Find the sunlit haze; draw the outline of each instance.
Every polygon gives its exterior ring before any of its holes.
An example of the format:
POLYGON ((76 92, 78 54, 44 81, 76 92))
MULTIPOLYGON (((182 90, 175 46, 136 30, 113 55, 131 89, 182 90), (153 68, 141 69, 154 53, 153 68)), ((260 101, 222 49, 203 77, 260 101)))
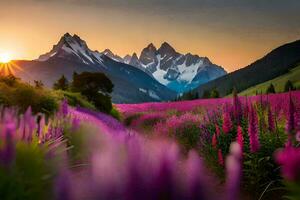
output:
POLYGON ((4 52, 1 53, 0 51, 0 63, 7 63, 11 61, 12 60, 12 56, 8 53, 4 52))

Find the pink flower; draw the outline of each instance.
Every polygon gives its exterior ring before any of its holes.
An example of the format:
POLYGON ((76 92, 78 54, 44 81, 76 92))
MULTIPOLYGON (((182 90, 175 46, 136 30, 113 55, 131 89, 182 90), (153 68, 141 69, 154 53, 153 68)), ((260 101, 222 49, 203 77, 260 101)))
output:
POLYGON ((237 141, 240 146, 241 150, 242 152, 243 150, 243 144, 244 146, 243 141, 244 143, 243 132, 241 126, 238 126, 237 131, 237 141))
POLYGON ((295 181, 300 180, 300 172, 299 168, 300 164, 300 148, 288 147, 286 147, 286 148, 276 153, 275 156, 276 160, 278 164, 282 165, 281 170, 282 175, 288 180, 293 181, 295 181))
POLYGON ((222 128, 224 133, 226 134, 230 132, 232 128, 232 122, 230 116, 228 112, 224 112, 223 115, 223 123, 222 128))
POLYGON ((296 134, 295 139, 296 137, 296 141, 300 142, 300 132, 299 130, 296 134))
POLYGON ((288 109, 287 114, 286 131, 286 132, 290 134, 294 131, 295 127, 295 106, 291 96, 291 92, 290 91, 289 96, 288 109))
POLYGON ((271 106, 269 106, 268 111, 268 128, 270 132, 274 132, 275 130, 275 125, 274 118, 271 108, 271 106))
POLYGON ((215 125, 216 131, 217 132, 215 132, 217 137, 221 136, 220 135, 220 130, 218 125, 215 125))
POLYGON ((218 149, 218 162, 222 167, 224 165, 224 161, 221 149, 218 149))
POLYGON ((235 121, 236 119, 237 124, 241 124, 240 123, 242 116, 242 106, 239 98, 235 90, 233 100, 234 115, 235 121))
POLYGON ((248 124, 248 132, 250 143, 250 148, 251 152, 255 152, 259 150, 260 147, 258 131, 258 121, 257 114, 252 105, 250 108, 250 110, 248 124))
POLYGON ((212 147, 216 149, 217 145, 217 138, 215 133, 212 138, 212 147))
POLYGON ((14 136, 16 129, 15 124, 12 122, 10 122, 5 125, 5 134, 3 140, 4 138, 4 148, 2 149, 0 149, 0 164, 4 164, 5 166, 9 166, 12 162, 15 157, 16 150, 15 149, 14 136))
POLYGON ((242 149, 241 149, 239 144, 235 142, 231 144, 230 149, 230 153, 228 157, 227 155, 226 162, 226 177, 227 175, 226 182, 226 199, 231 200, 238 200, 239 198, 239 194, 241 181, 242 169, 242 164, 241 160, 242 154, 242 149))

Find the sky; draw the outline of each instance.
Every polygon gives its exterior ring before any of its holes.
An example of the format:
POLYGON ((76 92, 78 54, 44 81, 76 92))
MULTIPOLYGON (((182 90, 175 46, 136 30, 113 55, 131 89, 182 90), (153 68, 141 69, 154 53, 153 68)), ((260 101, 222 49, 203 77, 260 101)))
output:
POLYGON ((34 59, 43 53, 48 52, 64 33, 78 34, 81 38, 85 40, 91 49, 101 51, 107 48, 122 56, 136 52, 138 53, 152 41, 158 48, 162 42, 167 41, 180 53, 191 53, 207 57, 214 63, 222 66, 229 72, 245 66, 253 62, 280 45, 300 39, 300 0, 294 0, 50 0, 0 0, 0 52, 8 52, 16 59, 34 59))

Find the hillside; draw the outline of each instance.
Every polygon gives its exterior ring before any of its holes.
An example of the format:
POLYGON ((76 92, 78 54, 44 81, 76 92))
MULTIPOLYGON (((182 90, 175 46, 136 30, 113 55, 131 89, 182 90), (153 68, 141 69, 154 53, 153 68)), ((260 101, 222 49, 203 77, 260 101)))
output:
POLYGON ((261 92, 265 93, 267 89, 270 85, 271 83, 274 85, 276 93, 277 92, 283 92, 284 90, 284 86, 287 81, 290 80, 296 88, 299 88, 300 86, 300 65, 298 65, 298 66, 292 69, 287 73, 274 79, 270 80, 252 87, 248 88, 248 89, 241 92, 240 95, 246 95, 248 96, 257 94, 255 93, 257 92, 261 92))
POLYGON ((300 62, 300 40, 294 42, 286 44, 277 48, 262 58, 251 64, 246 67, 214 80, 200 86, 197 90, 200 97, 205 90, 212 90, 214 87, 218 90, 221 96, 225 96, 230 93, 234 87, 240 92, 248 88, 275 78, 282 75, 287 73, 290 69, 298 65, 295 65, 300 62))

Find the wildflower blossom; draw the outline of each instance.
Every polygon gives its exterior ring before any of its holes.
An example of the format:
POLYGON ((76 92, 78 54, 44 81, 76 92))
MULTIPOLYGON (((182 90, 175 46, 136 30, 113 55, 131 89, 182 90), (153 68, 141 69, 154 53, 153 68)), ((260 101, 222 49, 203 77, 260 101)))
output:
POLYGON ((59 111, 58 115, 62 115, 60 116, 64 117, 68 115, 68 103, 66 99, 64 99, 60 105, 59 111))
POLYGON ((300 180, 300 173, 299 169, 300 163, 300 148, 288 147, 286 147, 286 148, 276 153, 275 156, 276 160, 278 164, 282 165, 281 170, 282 174, 287 180, 294 181, 300 180))
POLYGON ((220 135, 220 129, 218 125, 215 125, 216 131, 215 133, 218 138, 220 135))
POLYGON ((300 131, 297 132, 295 137, 296 141, 300 142, 300 131))
POLYGON ((70 200, 74 199, 72 196, 72 190, 71 186, 70 173, 69 171, 65 169, 61 169, 61 171, 58 175, 54 185, 55 186, 54 190, 55 188, 54 194, 55 192, 55 199, 58 200, 70 200))
POLYGON ((242 150, 239 144, 235 142, 231 144, 230 149, 230 153, 228 157, 227 155, 226 162, 226 178, 227 176, 226 183, 226 196, 228 200, 237 200, 239 199, 239 195, 241 181, 242 169, 241 159, 242 155, 242 150))
POLYGON ((9 123, 5 125, 5 134, 3 140, 4 138, 4 145, 3 149, 0 149, 0 164, 2 164, 5 166, 9 166, 12 162, 14 158, 15 154, 15 148, 14 139, 14 135, 16 128, 14 124, 15 123, 9 123))
POLYGON ((292 99, 291 92, 289 94, 288 106, 287 113, 286 131, 286 132, 290 134, 294 131, 295 127, 295 107, 294 103, 292 99))
POLYGON ((188 156, 188 159, 186 163, 187 182, 188 198, 189 199, 207 199, 210 197, 207 195, 208 191, 204 189, 208 187, 206 187, 208 185, 206 181, 204 181, 204 178, 201 172, 205 171, 204 170, 202 166, 202 163, 200 159, 195 151, 191 151, 188 156))
POLYGON ((240 123, 242 116, 242 107, 241 102, 238 96, 236 91, 234 91, 233 102, 234 113, 234 117, 238 125, 239 123, 240 125, 240 123))
POLYGON ((221 149, 218 149, 218 162, 222 167, 224 165, 224 161, 223 156, 221 149))
POLYGON ((250 110, 248 124, 248 132, 250 143, 250 148, 251 152, 255 152, 259 150, 260 146, 259 139, 258 126, 258 122, 257 115, 255 110, 252 105, 250 108, 250 110))
POLYGON ((268 111, 268 129, 270 132, 274 132, 275 130, 275 125, 274 118, 271 108, 271 107, 269 104, 268 111))
POLYGON ((212 138, 212 147, 215 148, 217 147, 217 138, 215 133, 212 138))
POLYGON ((238 126, 237 131, 237 141, 240 146, 240 147, 243 152, 244 140, 243 135, 243 131, 241 126, 238 126))
POLYGON ((231 118, 228 112, 224 112, 223 115, 223 123, 222 128, 224 133, 226 134, 230 132, 232 128, 232 123, 231 118))

